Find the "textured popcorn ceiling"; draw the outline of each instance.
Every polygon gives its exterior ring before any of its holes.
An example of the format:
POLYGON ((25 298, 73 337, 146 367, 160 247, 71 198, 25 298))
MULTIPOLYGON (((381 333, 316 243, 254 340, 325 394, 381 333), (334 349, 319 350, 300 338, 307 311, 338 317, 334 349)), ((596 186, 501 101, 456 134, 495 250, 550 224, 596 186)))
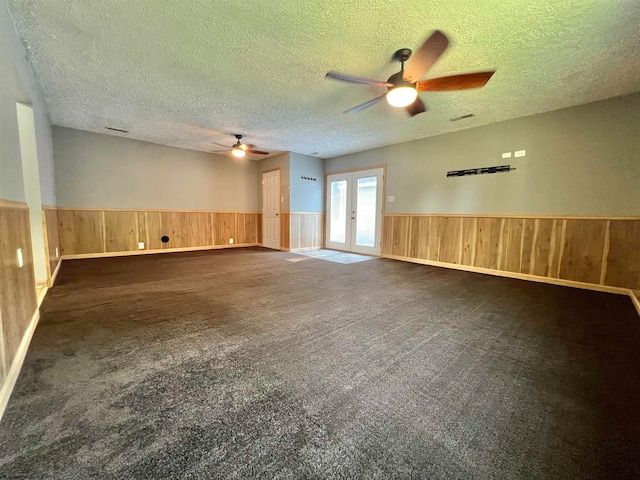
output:
POLYGON ((640 2, 636 0, 404 0, 169 0, 7 0, 17 29, 43 89, 53 124, 105 133, 105 125, 130 130, 129 138, 206 151, 215 149, 211 142, 234 143, 228 133, 244 133, 247 142, 271 151, 291 151, 329 157, 640 91, 640 2), (398 69, 389 59, 396 48, 417 48, 432 29, 443 29, 453 44, 428 77, 497 68, 498 72, 484 89, 464 92, 421 94, 430 111, 412 119, 384 102, 358 114, 344 115, 342 111, 385 92, 378 87, 358 86, 324 80, 324 74, 330 69, 384 80, 398 69), (448 119, 472 113, 477 117, 453 123, 448 119))

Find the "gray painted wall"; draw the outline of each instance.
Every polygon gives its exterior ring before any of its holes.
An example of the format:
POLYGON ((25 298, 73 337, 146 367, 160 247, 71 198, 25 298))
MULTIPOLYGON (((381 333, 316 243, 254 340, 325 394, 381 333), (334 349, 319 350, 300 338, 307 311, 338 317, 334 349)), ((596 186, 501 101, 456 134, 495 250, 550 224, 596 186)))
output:
POLYGON ((17 37, 5 2, 0 2, 0 73, 0 135, 0 198, 19 201, 25 201, 16 110, 16 102, 33 105, 34 113, 42 203, 56 205, 54 166, 50 124, 40 88, 26 59, 23 45, 17 37))
POLYGON ((55 167, 53 153, 52 128, 48 117, 44 112, 43 108, 36 108, 37 102, 32 104, 34 111, 35 128, 38 158, 41 194, 42 203, 46 205, 57 206, 55 179, 55 167))
POLYGON ((292 152, 290 154, 290 207, 292 212, 323 212, 325 195, 324 190, 324 159, 316 158, 292 152), (316 181, 306 180, 300 177, 316 178, 316 181))
POLYGON ((247 160, 148 143, 121 137, 101 134, 54 126, 53 134, 57 195, 59 206, 75 207, 200 210, 256 211, 257 207, 256 179, 257 175, 256 162, 247 160))
POLYGON ((8 53, 4 47, 4 42, 0 42, 0 71, 4 72, 0 76, 0 198, 18 201, 25 201, 24 186, 23 181, 16 106, 17 101, 30 101, 24 89, 16 70, 8 57, 8 53))
POLYGON ((558 214, 563 215, 640 215, 640 93, 560 110, 371 150, 327 160, 325 169, 329 172, 387 164, 386 194, 396 196, 396 203, 386 203, 386 213, 558 214), (445 178, 448 170, 510 164, 518 169, 508 173, 452 178, 445 178), (501 153, 527 150, 526 157, 502 159, 501 153))
POLYGON ((257 162, 257 186, 258 210, 262 211, 262 172, 280 167, 281 208, 282 212, 290 212, 290 151, 284 153, 263 159, 257 162))

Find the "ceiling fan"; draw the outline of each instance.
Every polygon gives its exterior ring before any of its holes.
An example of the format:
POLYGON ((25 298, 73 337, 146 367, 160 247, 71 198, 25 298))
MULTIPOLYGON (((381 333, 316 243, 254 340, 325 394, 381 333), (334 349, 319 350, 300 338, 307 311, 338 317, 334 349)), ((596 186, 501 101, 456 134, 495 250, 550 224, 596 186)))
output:
POLYGON ((229 147, 225 145, 214 142, 215 144, 226 148, 228 150, 222 150, 211 152, 216 153, 230 151, 232 155, 239 158, 244 157, 248 153, 263 155, 267 155, 270 153, 268 152, 252 149, 253 145, 245 144, 241 142, 243 135, 237 134, 232 135, 236 138, 236 142, 233 146, 229 147))
POLYGON ((414 54, 408 47, 396 51, 393 56, 393 60, 401 63, 401 70, 389 77, 387 81, 379 81, 340 73, 331 71, 326 74, 327 78, 353 83, 385 87, 389 90, 382 95, 345 111, 344 113, 356 113, 372 106, 386 98, 388 103, 395 107, 405 107, 411 117, 426 111, 425 105, 418 96, 418 92, 427 91, 446 91, 470 89, 484 87, 496 70, 448 76, 424 80, 420 80, 442 55, 450 43, 444 32, 436 30, 414 54))

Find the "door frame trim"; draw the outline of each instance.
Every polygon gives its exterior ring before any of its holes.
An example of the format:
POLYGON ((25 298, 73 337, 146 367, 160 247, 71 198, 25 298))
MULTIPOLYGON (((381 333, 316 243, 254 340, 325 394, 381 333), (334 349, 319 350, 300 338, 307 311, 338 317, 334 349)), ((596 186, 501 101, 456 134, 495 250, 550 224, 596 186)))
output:
POLYGON ((261 172, 261 185, 262 207, 261 211, 262 219, 262 232, 263 238, 259 241, 264 247, 265 225, 266 219, 265 215, 264 204, 264 174, 271 173, 278 171, 278 241, 278 245, 277 249, 280 250, 282 247, 282 240, 281 235, 282 231, 281 224, 282 219, 281 216, 282 210, 281 182, 282 178, 281 171, 281 167, 275 167, 261 172))
POLYGON ((379 165, 375 165, 367 167, 336 171, 325 172, 325 178, 330 175, 349 173, 364 171, 381 168, 384 170, 384 174, 386 175, 386 171, 387 165, 385 164, 381 164, 379 165))
POLYGON ((326 233, 328 230, 327 222, 329 221, 328 210, 328 205, 329 201, 328 196, 328 176, 331 175, 351 173, 381 168, 383 170, 382 187, 382 202, 381 225, 380 254, 378 257, 382 256, 384 245, 384 220, 386 213, 386 191, 387 169, 387 164, 381 164, 368 167, 359 168, 337 171, 325 172, 325 206, 324 210, 325 226, 325 236, 324 243, 326 248, 326 233))

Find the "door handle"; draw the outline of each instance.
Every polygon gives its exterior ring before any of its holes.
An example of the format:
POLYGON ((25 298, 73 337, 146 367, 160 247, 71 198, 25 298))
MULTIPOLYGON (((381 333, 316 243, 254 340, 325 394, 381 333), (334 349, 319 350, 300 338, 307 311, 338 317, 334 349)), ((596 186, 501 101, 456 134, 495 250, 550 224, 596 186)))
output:
POLYGON ((277 216, 279 216, 279 213, 274 214, 277 216))

